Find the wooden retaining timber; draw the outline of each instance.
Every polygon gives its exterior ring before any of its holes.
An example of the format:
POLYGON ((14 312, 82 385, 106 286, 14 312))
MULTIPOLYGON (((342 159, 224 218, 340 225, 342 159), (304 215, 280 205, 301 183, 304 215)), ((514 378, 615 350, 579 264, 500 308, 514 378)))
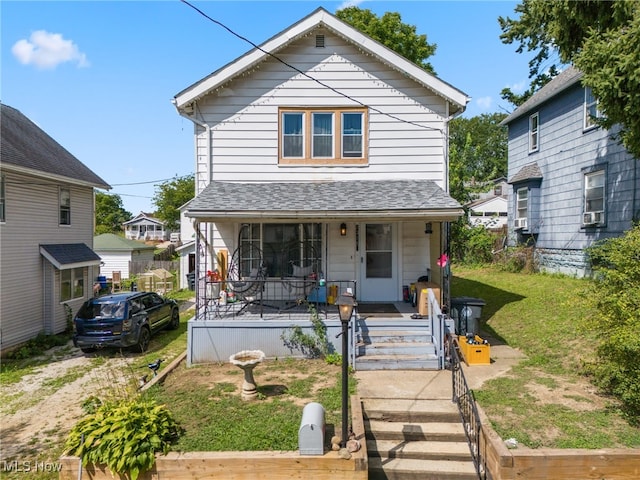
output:
POLYGON ((568 480, 585 480, 589 479, 608 480, 634 480, 640 478, 640 449, 601 449, 597 450, 579 449, 508 449, 504 442, 490 426, 490 421, 479 407, 482 424, 480 439, 480 448, 486 460, 486 468, 493 480, 509 480, 516 479, 539 480, 557 479, 568 480))
MULTIPOLYGON (((316 480, 368 480, 368 462, 366 449, 364 425, 360 399, 356 396, 351 397, 352 428, 356 439, 360 441, 362 448, 347 460, 340 458, 339 452, 328 450, 321 456, 313 456, 301 455, 297 452, 280 451, 220 452, 187 452, 183 453, 171 452, 165 456, 157 455, 155 467, 139 476, 140 480, 282 480, 309 478, 316 480)), ((113 476, 109 470, 104 467, 88 466, 82 469, 82 477, 78 476, 80 458, 67 456, 59 458, 62 468, 59 475, 59 480, 76 480, 80 478, 87 480, 113 480, 119 476, 113 476)))

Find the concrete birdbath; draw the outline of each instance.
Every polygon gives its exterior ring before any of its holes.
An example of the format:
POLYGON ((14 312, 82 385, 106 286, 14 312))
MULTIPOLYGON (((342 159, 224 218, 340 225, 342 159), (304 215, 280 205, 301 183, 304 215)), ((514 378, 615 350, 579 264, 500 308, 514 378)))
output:
POLYGON ((253 375, 253 369, 265 359, 265 354, 259 350, 245 350, 232 355, 231 355, 229 359, 231 363, 242 369, 244 373, 244 379, 241 396, 243 400, 254 400, 257 396, 257 389, 253 375))

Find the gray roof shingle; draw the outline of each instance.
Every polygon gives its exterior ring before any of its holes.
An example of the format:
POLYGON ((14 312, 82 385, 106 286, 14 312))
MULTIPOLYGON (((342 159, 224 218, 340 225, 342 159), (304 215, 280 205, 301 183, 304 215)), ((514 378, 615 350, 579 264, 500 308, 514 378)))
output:
POLYGON ((191 203, 186 211, 187 216, 205 219, 218 218, 297 218, 362 217, 368 214, 376 215, 382 212, 403 217, 414 217, 428 215, 444 217, 459 217, 462 213, 461 205, 430 180, 402 180, 306 182, 292 183, 281 182, 251 183, 211 182, 191 203))
POLYGON ((68 178, 72 182, 74 181, 100 188, 111 189, 108 184, 18 110, 5 104, 0 104, 1 117, 0 122, 0 156, 3 164, 7 164, 36 171, 68 178))
POLYGON ((101 261, 101 257, 94 252, 90 247, 83 243, 77 243, 73 244, 46 244, 40 245, 40 253, 59 269, 65 269, 93 265, 98 265, 101 261))
POLYGON ((524 181, 539 179, 542 179, 543 177, 542 173, 537 163, 533 162, 528 164, 524 166, 510 179, 508 183, 512 184, 524 181))

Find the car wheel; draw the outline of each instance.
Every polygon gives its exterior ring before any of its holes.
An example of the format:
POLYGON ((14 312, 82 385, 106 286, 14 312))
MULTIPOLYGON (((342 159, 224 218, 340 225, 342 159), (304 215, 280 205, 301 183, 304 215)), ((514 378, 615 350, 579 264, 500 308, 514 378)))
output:
POLYGON ((94 348, 80 348, 81 351, 86 354, 92 353, 96 351, 96 349, 94 348))
POLYGON ((148 348, 150 341, 150 332, 147 326, 143 327, 142 326, 140 333, 138 341, 137 348, 140 352, 145 352, 148 348))
POLYGON ((172 309, 171 319, 168 325, 168 329, 174 330, 178 328, 180 323, 180 318, 178 309, 174 309, 173 311, 172 309))

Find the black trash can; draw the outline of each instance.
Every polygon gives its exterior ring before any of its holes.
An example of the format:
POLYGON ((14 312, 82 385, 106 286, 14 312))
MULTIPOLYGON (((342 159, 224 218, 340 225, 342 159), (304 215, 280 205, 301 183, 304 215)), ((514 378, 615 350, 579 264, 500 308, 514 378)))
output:
POLYGON ((476 335, 479 333, 479 322, 482 312, 482 307, 487 304, 483 299, 470 297, 455 297, 451 299, 451 316, 455 321, 456 334, 461 335, 465 335, 469 333, 476 335))
POLYGON ((194 291, 195 289, 195 271, 194 271, 187 273, 188 285, 189 290, 194 291))
POLYGON ((137 283, 135 282, 131 282, 131 287, 130 287, 132 292, 137 292, 137 283))

